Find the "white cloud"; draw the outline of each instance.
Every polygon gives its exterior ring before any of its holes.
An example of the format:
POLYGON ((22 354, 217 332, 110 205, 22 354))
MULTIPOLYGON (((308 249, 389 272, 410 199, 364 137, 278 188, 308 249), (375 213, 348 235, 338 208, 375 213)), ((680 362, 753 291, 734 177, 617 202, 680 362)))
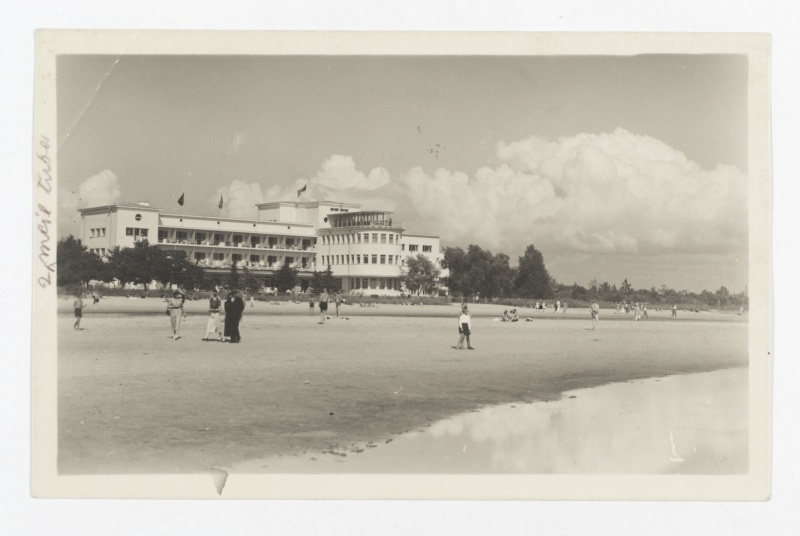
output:
POLYGON ((82 181, 75 191, 59 191, 59 226, 65 228, 79 221, 78 209, 82 208, 107 205, 115 203, 120 199, 121 191, 118 177, 112 170, 106 169, 82 181))
POLYGON ((746 175, 732 166, 720 166, 707 171, 678 151, 656 139, 619 129, 610 133, 576 135, 550 140, 533 136, 519 141, 497 143, 495 165, 481 167, 470 174, 441 168, 430 173, 416 166, 393 179, 384 168, 360 171, 350 156, 334 155, 325 160, 314 178, 297 180, 287 188, 269 187, 263 194, 259 185, 235 181, 216 195, 225 194, 227 215, 255 217, 254 203, 265 200, 296 200, 298 189, 307 184, 304 200, 331 200, 361 203, 368 209, 394 210, 409 231, 441 234, 444 244, 465 246, 471 243, 516 257, 531 243, 554 254, 588 253, 610 255, 742 252, 747 246, 746 175))
POLYGON ((224 217, 253 219, 257 219, 257 211, 256 204, 264 202, 265 198, 260 184, 256 183, 248 183, 238 180, 233 180, 229 185, 219 188, 213 196, 208 200, 208 204, 211 208, 213 214, 220 214, 224 217), (220 197, 223 197, 223 207, 221 211, 218 208, 220 197))

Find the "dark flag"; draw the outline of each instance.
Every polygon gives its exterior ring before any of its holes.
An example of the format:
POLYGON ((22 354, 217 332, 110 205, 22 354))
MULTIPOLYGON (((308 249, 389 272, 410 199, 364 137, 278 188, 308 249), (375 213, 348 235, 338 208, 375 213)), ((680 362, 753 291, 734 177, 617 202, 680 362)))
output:
POLYGON ((182 193, 177 202, 181 206, 183 206, 184 202, 184 193, 182 193))
POLYGON ((222 209, 223 207, 223 198, 221 195, 219 203, 219 209, 222 209))
POLYGON ((302 188, 298 190, 297 195, 299 198, 301 194, 306 191, 307 187, 307 184, 302 187, 302 188))

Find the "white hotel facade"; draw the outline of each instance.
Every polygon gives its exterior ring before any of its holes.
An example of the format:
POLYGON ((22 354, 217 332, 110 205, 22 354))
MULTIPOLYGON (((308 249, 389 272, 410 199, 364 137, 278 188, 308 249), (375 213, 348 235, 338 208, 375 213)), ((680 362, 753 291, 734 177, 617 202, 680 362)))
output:
POLYGON ((325 201, 305 202, 280 201, 258 204, 257 220, 209 217, 166 213, 145 203, 131 204, 117 204, 80 209, 81 219, 80 240, 90 250, 104 258, 115 246, 132 247, 136 241, 147 240, 163 249, 183 251, 209 274, 222 276, 228 273, 233 262, 240 268, 246 267, 267 286, 271 286, 271 277, 287 261, 298 273, 298 286, 303 290, 308 288, 313 270, 323 271, 329 266, 345 292, 387 295, 399 294, 403 290, 400 275, 408 257, 422 254, 441 268, 443 257, 439 236, 410 233, 386 211, 362 211, 360 205, 325 201))

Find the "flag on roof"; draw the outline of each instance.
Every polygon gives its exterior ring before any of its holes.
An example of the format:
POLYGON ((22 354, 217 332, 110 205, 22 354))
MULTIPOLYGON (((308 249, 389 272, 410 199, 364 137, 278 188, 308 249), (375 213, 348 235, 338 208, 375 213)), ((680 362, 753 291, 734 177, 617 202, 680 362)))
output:
POLYGON ((183 206, 184 202, 184 193, 182 193, 177 202, 181 206, 183 206))
POLYGON ((223 207, 223 198, 221 195, 219 203, 219 209, 222 209, 223 207))
POLYGON ((301 194, 306 191, 307 187, 307 184, 302 187, 302 188, 297 191, 297 195, 299 198, 301 194))

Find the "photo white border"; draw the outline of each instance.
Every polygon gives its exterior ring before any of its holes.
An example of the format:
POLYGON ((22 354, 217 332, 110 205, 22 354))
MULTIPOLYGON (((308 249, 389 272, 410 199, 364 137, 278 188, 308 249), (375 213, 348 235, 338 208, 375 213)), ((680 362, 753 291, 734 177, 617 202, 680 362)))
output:
MULTIPOLYGON (((749 393, 750 471, 748 475, 714 476, 666 475, 638 476, 515 475, 511 476, 370 475, 229 475, 222 498, 321 499, 535 499, 582 500, 603 499, 626 500, 766 500, 770 492, 770 378, 771 356, 770 325, 770 205, 771 197, 769 95, 769 36, 761 34, 441 33, 285 32, 62 31, 44 30, 37 32, 35 150, 44 154, 43 137, 56 141, 55 59, 57 54, 153 54, 402 55, 625 55, 655 53, 676 54, 716 53, 747 54, 749 59, 749 230, 750 234, 749 393)), ((41 233, 34 240, 34 324, 32 472, 33 494, 39 497, 92 498, 219 498, 210 475, 149 475, 59 476, 56 469, 57 425, 56 281, 42 289, 37 282, 49 274, 38 258, 41 233)), ((36 226, 49 213, 52 222, 57 221, 57 149, 52 142, 47 150, 54 176, 52 193, 35 186, 36 226)), ((46 162, 34 159, 35 180, 40 179, 46 162)), ((52 246, 58 237, 52 224, 52 246)))

